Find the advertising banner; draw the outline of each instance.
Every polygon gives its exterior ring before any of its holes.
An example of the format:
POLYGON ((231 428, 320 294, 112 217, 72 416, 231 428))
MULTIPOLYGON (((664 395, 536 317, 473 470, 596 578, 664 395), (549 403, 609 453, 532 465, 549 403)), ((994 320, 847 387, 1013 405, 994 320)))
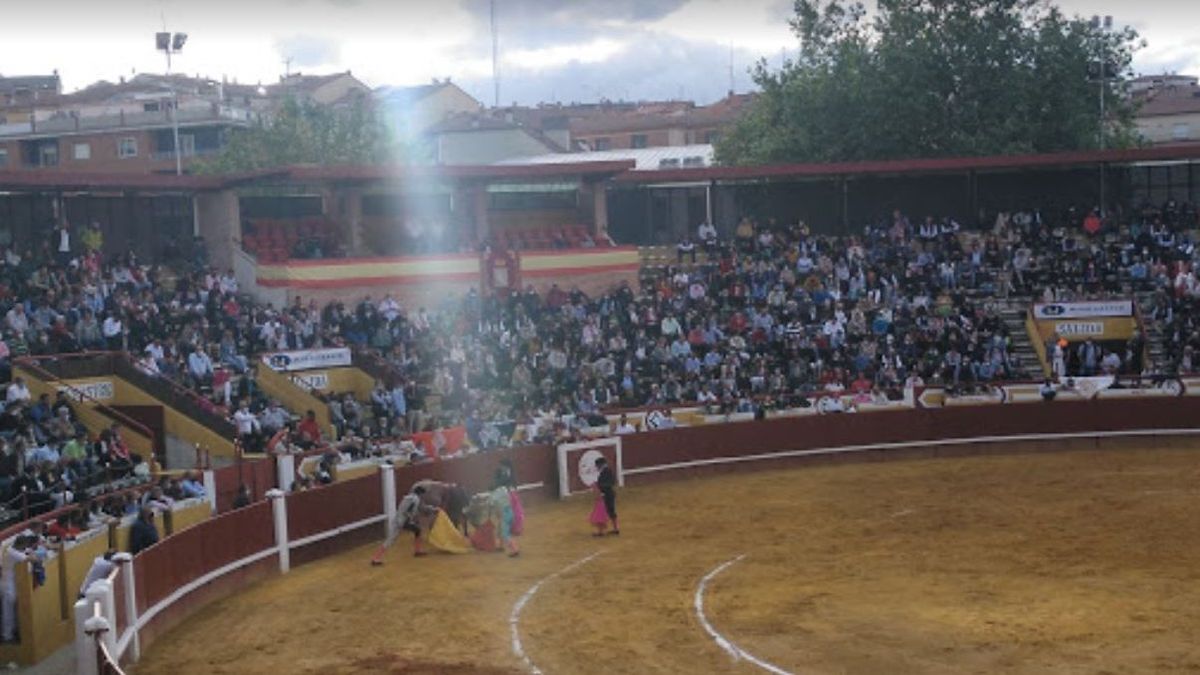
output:
POLYGON ((286 372, 322 368, 348 366, 352 364, 351 352, 349 348, 333 348, 327 349, 302 350, 267 353, 262 358, 264 363, 274 370, 286 372))
POLYGON ((1107 300, 1105 301, 1090 301, 1035 304, 1033 308, 1034 318, 1039 319, 1060 319, 1110 317, 1125 317, 1133 315, 1133 300, 1107 300))
POLYGON ((73 389, 63 386, 57 387, 57 391, 65 392, 69 399, 78 402, 82 400, 84 396, 94 400, 110 400, 114 398, 114 384, 110 381, 98 381, 96 382, 86 382, 73 385, 73 389))

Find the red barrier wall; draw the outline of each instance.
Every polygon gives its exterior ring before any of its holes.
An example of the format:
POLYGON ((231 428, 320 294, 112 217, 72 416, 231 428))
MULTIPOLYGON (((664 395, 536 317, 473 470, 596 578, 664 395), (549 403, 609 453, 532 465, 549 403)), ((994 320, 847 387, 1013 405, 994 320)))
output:
POLYGON ((274 458, 264 458, 244 460, 235 464, 213 470, 216 487, 216 497, 218 513, 225 513, 231 509, 240 485, 244 483, 249 488, 252 501, 264 499, 267 491, 275 487, 276 481, 276 472, 274 458))
MULTIPOLYGON (((905 442, 962 439, 954 446, 981 449, 971 438, 1036 434, 1107 432, 1142 430, 1191 430, 1200 426, 1200 398, 1166 398, 985 406, 791 418, 650 432, 622 437, 625 470, 775 452, 905 442)), ((275 547, 271 505, 264 501, 204 522, 169 538, 135 557, 139 614, 169 595, 177 588, 233 561, 275 547)), ((554 496, 557 492, 556 450, 549 446, 527 446, 397 469, 397 494, 404 494, 415 481, 428 478, 457 483, 472 492, 486 489, 501 458, 513 459, 519 484, 544 483, 532 496, 554 496)), ((382 490, 378 474, 288 496, 289 538, 293 541, 382 513, 382 490)), ((199 607, 278 571, 277 558, 271 556, 194 590, 159 615, 141 632, 143 645, 199 607)), ((381 536, 382 529, 368 527, 292 550, 296 564, 381 536)), ((627 476, 633 482, 678 478, 697 469, 685 468, 627 476)), ((252 472, 243 467, 243 477, 273 479, 273 461, 255 462, 252 472)), ((761 468, 795 460, 769 460, 727 465, 716 469, 761 468)), ((839 457, 859 459, 904 453, 883 448, 877 452, 848 454, 839 457)), ((228 468, 223 475, 236 478, 236 467, 228 468)))
MULTIPOLYGON (((1147 429, 1180 430, 1200 427, 1200 398, 1181 397, 1173 398, 1063 402, 924 409, 855 414, 833 414, 647 432, 623 437, 623 464, 626 471, 665 465, 776 452, 877 444, 1036 434, 1108 432, 1147 429)), ((627 482, 636 482, 653 476, 670 477, 674 470, 627 476, 627 482)))
POLYGON ((531 445, 509 449, 471 455, 462 458, 428 463, 397 469, 397 497, 407 493, 414 482, 429 479, 461 485, 470 493, 490 489, 494 472, 503 458, 512 460, 518 485, 544 484, 541 489, 534 492, 536 496, 557 496, 557 467, 554 447, 541 445, 531 445))
POLYGON ((380 515, 383 511, 382 486, 379 474, 371 474, 362 477, 325 486, 320 488, 287 495, 288 538, 293 542, 300 539, 374 516, 380 515))
POLYGON ((274 546, 274 534, 271 507, 268 502, 260 502, 203 522, 164 539, 154 546, 138 554, 133 562, 137 591, 136 595, 139 616, 152 606, 172 593, 175 589, 227 564, 274 546))

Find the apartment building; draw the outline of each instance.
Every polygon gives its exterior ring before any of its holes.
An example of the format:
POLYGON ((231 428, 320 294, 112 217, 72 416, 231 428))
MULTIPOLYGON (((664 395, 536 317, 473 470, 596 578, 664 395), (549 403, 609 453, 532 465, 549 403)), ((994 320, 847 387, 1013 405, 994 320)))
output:
POLYGON ((1139 106, 1135 122, 1138 131, 1144 140, 1154 144, 1200 143, 1200 86, 1196 77, 1175 75, 1140 78, 1134 82, 1141 85, 1133 95, 1139 106))
POLYGON ((347 72, 321 76, 293 75, 267 86, 237 84, 194 76, 142 74, 116 83, 100 82, 70 94, 44 95, 36 100, 7 102, 0 93, 0 170, 57 170, 132 173, 174 172, 176 167, 175 125, 177 120, 180 156, 185 169, 196 158, 218 153, 226 144, 231 129, 246 127, 272 114, 284 100, 290 98, 334 107, 348 105, 370 94, 370 89, 347 72))

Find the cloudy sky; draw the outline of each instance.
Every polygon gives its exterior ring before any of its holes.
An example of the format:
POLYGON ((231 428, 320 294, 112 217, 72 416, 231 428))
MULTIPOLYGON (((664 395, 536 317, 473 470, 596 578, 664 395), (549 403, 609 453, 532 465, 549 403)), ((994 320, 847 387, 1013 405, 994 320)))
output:
MULTIPOLYGON (((484 102, 492 103, 489 0, 43 0, 5 7, 5 19, 0 25, 0 75, 35 74, 59 70, 69 91, 96 80, 164 70, 163 56, 153 50, 153 34, 164 26, 191 34, 187 46, 175 62, 175 70, 247 83, 277 81, 289 57, 291 71, 318 72, 349 70, 372 86, 417 84, 448 76, 484 102)), ((722 96, 731 86, 742 92, 751 85, 746 71, 759 57, 777 65, 785 50, 795 50, 797 42, 786 26, 791 0, 496 0, 501 46, 501 102, 582 101, 604 98, 687 98, 707 102, 722 96)), ((1141 73, 1172 71, 1200 74, 1200 4, 1194 0, 1060 0, 1068 13, 1112 13, 1119 24, 1134 25, 1149 42, 1135 65, 1141 73)))

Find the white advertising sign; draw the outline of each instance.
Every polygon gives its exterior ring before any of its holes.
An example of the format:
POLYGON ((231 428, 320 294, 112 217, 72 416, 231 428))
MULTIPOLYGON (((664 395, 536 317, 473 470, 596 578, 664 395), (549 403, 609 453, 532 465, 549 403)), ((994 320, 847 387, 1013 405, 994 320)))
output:
POLYGON ((82 400, 86 397, 93 400, 110 400, 114 398, 114 388, 111 380, 78 384, 73 386, 74 391, 66 387, 58 387, 57 390, 65 392, 69 398, 77 402, 82 400))
POLYGON ((1033 310, 1035 319, 1099 318, 1097 317, 1133 316, 1133 305, 1132 300, 1112 300, 1110 301, 1095 301, 1048 303, 1035 304, 1033 310))
POLYGON ((1104 322, 1057 322, 1054 328, 1055 332, 1062 337, 1085 336, 1091 336, 1098 337, 1104 334, 1104 322))
POLYGON ((349 348, 322 349, 276 352, 263 355, 263 362, 276 371, 296 371, 331 367, 350 366, 352 362, 351 352, 349 348))
POLYGON ((298 385, 308 390, 325 390, 329 388, 329 383, 328 374, 324 372, 318 372, 316 373, 305 373, 292 376, 292 380, 298 385))

